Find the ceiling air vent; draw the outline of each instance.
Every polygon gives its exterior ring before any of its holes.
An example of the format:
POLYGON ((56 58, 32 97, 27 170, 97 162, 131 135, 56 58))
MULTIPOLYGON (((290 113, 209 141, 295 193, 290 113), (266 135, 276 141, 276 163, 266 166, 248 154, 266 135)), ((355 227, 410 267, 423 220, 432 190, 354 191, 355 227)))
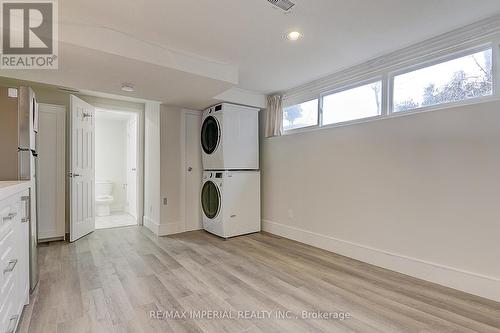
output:
POLYGON ((286 12, 287 11, 289 11, 295 4, 288 0, 267 0, 268 2, 277 7, 281 9, 286 12))

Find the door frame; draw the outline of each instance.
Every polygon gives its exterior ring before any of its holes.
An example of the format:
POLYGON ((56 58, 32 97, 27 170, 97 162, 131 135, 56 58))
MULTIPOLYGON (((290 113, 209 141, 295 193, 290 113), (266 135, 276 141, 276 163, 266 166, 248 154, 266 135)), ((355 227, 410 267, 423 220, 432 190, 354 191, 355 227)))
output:
POLYGON ((93 100, 89 102, 97 109, 107 111, 111 111, 133 113, 137 116, 136 132, 137 136, 137 177, 137 193, 136 202, 137 206, 136 211, 137 215, 136 222, 139 226, 143 225, 144 205, 144 148, 145 142, 144 137, 145 109, 140 110, 123 106, 119 106, 101 102, 97 100, 93 100))
MULTIPOLYGON (((139 203, 138 203, 140 195, 138 188, 139 179, 140 177, 138 173, 138 168, 139 160, 138 155, 139 151, 138 134, 138 129, 137 129, 139 122, 137 114, 136 117, 132 120, 129 119, 126 124, 126 141, 125 143, 127 154, 125 163, 127 167, 126 175, 125 175, 127 183, 126 195, 127 199, 128 199, 129 191, 130 187, 128 175, 129 171, 128 166, 129 168, 129 154, 128 156, 129 141, 128 136, 131 122, 134 122, 135 136, 135 168, 135 180, 134 178, 135 184, 135 206, 133 209, 134 214, 136 219, 136 223, 139 223, 138 210, 139 203)), ((128 214, 134 216, 133 214, 130 213, 130 208, 128 214)), ((130 206, 128 200, 127 201, 127 206, 130 206)))
MULTIPOLYGON (((180 144, 181 148, 180 170, 181 186, 180 190, 181 200, 181 223, 182 229, 180 232, 190 231, 187 228, 187 223, 186 218, 187 214, 186 197, 186 187, 187 185, 186 176, 186 119, 187 115, 192 115, 199 116, 202 121, 202 111, 199 111, 187 109, 182 109, 181 112, 180 144)), ((201 127, 202 123, 200 121, 200 126, 199 130, 201 131, 201 127)), ((202 150, 200 141, 200 150, 202 150)), ((201 182, 200 184, 200 191, 201 189, 201 182)), ((200 214, 204 214, 201 211, 200 214)))
POLYGON ((51 113, 56 114, 57 120, 57 139, 58 145, 56 148, 57 152, 56 167, 56 188, 57 196, 56 200, 57 204, 57 211, 56 215, 57 219, 56 224, 56 229, 53 231, 58 235, 38 239, 38 241, 48 241, 65 239, 66 233, 66 171, 66 106, 46 103, 39 103, 39 114, 44 113, 51 113))

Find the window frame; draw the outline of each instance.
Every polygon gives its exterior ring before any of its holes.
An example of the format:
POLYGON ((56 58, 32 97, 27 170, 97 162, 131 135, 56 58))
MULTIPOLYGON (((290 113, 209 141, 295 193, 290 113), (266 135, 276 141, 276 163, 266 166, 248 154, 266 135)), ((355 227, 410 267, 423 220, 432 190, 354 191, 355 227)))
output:
POLYGON ((452 51, 447 52, 445 49, 411 60, 402 61, 396 65, 368 73, 361 73, 351 80, 343 80, 342 82, 334 84, 320 90, 316 96, 309 94, 305 101, 287 105, 287 107, 318 99, 317 124, 288 130, 283 129, 283 135, 312 131, 325 128, 333 128, 368 122, 390 118, 411 115, 424 112, 476 104, 486 102, 500 100, 500 37, 497 38, 479 42, 472 46, 464 47, 459 49, 455 47, 452 51), (394 80, 396 76, 412 72, 424 68, 443 63, 480 52, 487 51, 485 50, 492 49, 492 62, 493 80, 492 95, 480 96, 458 101, 420 107, 406 111, 394 112, 394 80), (382 85, 381 92, 381 114, 376 116, 362 118, 341 122, 323 125, 323 98, 330 95, 363 86, 380 81, 382 85))
POLYGON ((410 65, 388 73, 390 82, 390 102, 388 105, 388 115, 397 115, 406 114, 419 111, 432 110, 445 108, 462 105, 474 104, 476 103, 467 103, 471 101, 490 99, 495 95, 495 83, 498 79, 495 74, 494 59, 493 49, 496 47, 500 47, 498 44, 489 42, 478 46, 461 50, 457 52, 453 52, 445 55, 436 57, 429 60, 410 65), (471 55, 476 53, 483 52, 490 49, 492 50, 492 66, 493 76, 492 93, 491 95, 475 97, 458 101, 441 103, 429 106, 423 106, 406 111, 394 112, 394 80, 396 76, 402 75, 451 61, 471 55))
POLYGON ((321 106, 320 110, 321 116, 321 120, 320 127, 325 128, 332 127, 336 127, 340 125, 344 125, 348 124, 355 123, 365 120, 370 120, 381 117, 383 114, 383 102, 384 98, 383 85, 383 76, 377 76, 361 81, 357 81, 351 84, 339 86, 338 88, 329 90, 321 93, 320 96, 321 106), (323 104, 323 98, 346 91, 354 89, 371 84, 375 83, 380 81, 381 85, 381 111, 380 115, 373 116, 354 119, 340 122, 325 124, 323 122, 323 111, 324 113, 323 104))
POLYGON ((319 128, 321 127, 320 122, 320 112, 321 108, 320 104, 320 100, 317 96, 316 98, 311 98, 299 103, 293 104, 286 106, 283 107, 283 121, 284 119, 284 111, 286 108, 306 103, 316 100, 318 100, 318 106, 316 124, 295 128, 289 129, 281 129, 283 130, 283 134, 287 133, 294 133, 303 131, 307 131, 315 128, 319 128))

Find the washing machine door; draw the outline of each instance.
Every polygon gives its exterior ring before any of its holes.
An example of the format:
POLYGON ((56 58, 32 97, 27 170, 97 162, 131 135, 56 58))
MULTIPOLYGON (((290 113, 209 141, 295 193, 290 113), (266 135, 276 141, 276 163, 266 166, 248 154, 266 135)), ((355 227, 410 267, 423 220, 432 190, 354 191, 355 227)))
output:
POLYGON ((216 184, 209 180, 204 183, 202 188, 201 195, 202 210, 205 216, 210 219, 214 219, 219 213, 221 205, 221 194, 216 184))
POLYGON ((216 150, 219 145, 221 136, 221 131, 219 123, 217 119, 213 116, 208 116, 204 121, 202 126, 201 133, 201 142, 202 148, 205 153, 210 155, 216 150))

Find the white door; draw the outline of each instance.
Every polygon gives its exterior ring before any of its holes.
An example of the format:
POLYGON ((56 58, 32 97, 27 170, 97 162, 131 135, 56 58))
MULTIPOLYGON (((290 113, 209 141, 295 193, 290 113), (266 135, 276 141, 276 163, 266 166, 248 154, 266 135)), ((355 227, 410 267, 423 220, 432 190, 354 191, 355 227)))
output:
POLYGON ((127 152, 127 199, 128 213, 134 217, 137 221, 137 122, 135 118, 127 123, 127 142, 126 146, 127 152))
POLYGON ((200 139, 201 114, 193 112, 185 112, 185 173, 186 177, 185 188, 185 217, 186 231, 202 229, 202 225, 200 201, 200 194, 203 168, 202 167, 200 139))
POLYGON ((95 108, 75 96, 71 95, 70 114, 70 139, 71 141, 70 164, 70 241, 72 242, 95 230, 95 161, 94 157, 95 147, 95 108))
POLYGON ((40 194, 38 201, 39 208, 37 225, 38 233, 38 241, 51 240, 55 238, 63 238, 65 234, 65 160, 66 112, 64 106, 44 104, 39 104, 39 130, 37 135, 38 157, 39 170, 38 171, 38 190, 40 194))

